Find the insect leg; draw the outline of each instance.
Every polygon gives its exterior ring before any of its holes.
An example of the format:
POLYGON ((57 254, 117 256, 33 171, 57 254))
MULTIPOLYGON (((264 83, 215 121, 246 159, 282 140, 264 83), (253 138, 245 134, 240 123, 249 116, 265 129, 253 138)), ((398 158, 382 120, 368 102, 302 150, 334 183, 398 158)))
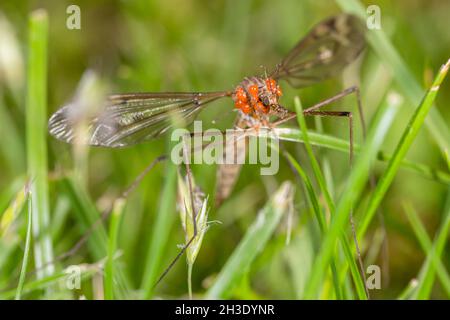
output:
MULTIPOLYGON (((352 166, 354 150, 353 145, 353 116, 352 112, 346 111, 313 111, 320 108, 320 106, 314 109, 310 108, 303 111, 304 116, 320 116, 327 117, 325 116, 334 117, 344 117, 348 118, 349 124, 349 138, 350 142, 349 151, 349 159, 350 167, 352 166)), ((352 232, 352 234, 355 245, 360 271, 364 281, 366 294, 369 299, 370 297, 369 291, 366 285, 366 280, 365 271, 361 255, 360 249, 357 238, 356 233, 352 210, 350 213, 350 221, 352 232)))
MULTIPOLYGON (((67 252, 56 258, 57 261, 62 260, 73 255, 81 248, 98 226, 108 218, 112 211, 112 209, 110 209, 103 212, 96 222, 87 230, 81 239, 67 252)), ((128 188, 123 191, 119 198, 126 199, 129 195, 142 181, 149 172, 153 169, 155 165, 167 159, 167 155, 163 155, 158 157, 151 162, 134 180, 129 186, 128 188)), ((114 202, 117 198, 112 202, 111 208, 114 202)))
MULTIPOLYGON (((360 95, 360 91, 358 86, 353 86, 346 89, 339 93, 334 96, 320 102, 304 110, 304 114, 305 113, 317 110, 323 107, 339 100, 353 93, 356 95, 358 110, 359 115, 363 133, 363 138, 365 138, 366 132, 366 128, 365 119, 362 106, 360 95)), ((282 123, 286 122, 296 117, 296 113, 288 110, 281 106, 277 106, 278 109, 281 109, 277 112, 276 108, 274 111, 276 113, 274 114, 280 117, 280 120, 274 122, 274 125, 278 125, 282 123)))
POLYGON ((350 165, 352 165, 354 149, 353 146, 353 113, 348 111, 306 111, 309 109, 305 109, 303 112, 304 116, 316 116, 343 117, 347 117, 349 121, 349 138, 350 142, 349 151, 349 157, 350 165))
POLYGON ((330 104, 349 95, 353 93, 356 95, 358 111, 360 118, 361 125, 362 127, 363 137, 365 140, 366 132, 366 128, 365 119, 362 106, 360 95, 360 91, 358 86, 353 86, 346 89, 339 93, 334 96, 320 102, 304 110, 304 114, 305 113, 320 109, 320 108, 330 104))
MULTIPOLYGON (((334 96, 320 102, 304 110, 304 113, 320 109, 320 108, 330 104, 351 94, 355 94, 357 102, 357 106, 362 130, 363 140, 365 140, 366 136, 366 126, 364 112, 362 106, 360 91, 358 86, 353 86, 346 89, 334 96)), ((384 238, 382 251, 383 261, 383 270, 385 270, 383 279, 385 279, 387 285, 389 277, 389 266, 388 243, 386 229, 383 214, 377 209, 377 214, 382 231, 383 229, 384 238)), ((376 187, 376 182, 375 178, 372 173, 369 177, 369 182, 372 190, 376 187)))
MULTIPOLYGON (((76 254, 83 246, 99 225, 101 225, 110 215, 112 210, 112 206, 117 199, 116 197, 111 203, 111 206, 106 210, 102 212, 101 216, 97 219, 77 242, 67 251, 54 258, 52 261, 48 262, 40 267, 26 273, 27 277, 32 275, 47 267, 47 266, 64 260, 76 254)), ((144 178, 153 168, 157 164, 167 159, 167 155, 163 155, 153 160, 145 169, 144 169, 125 191, 123 191, 119 198, 123 198, 126 199, 129 195, 139 184, 144 178)))
POLYGON ((186 171, 188 191, 190 198, 192 215, 193 227, 193 233, 192 237, 188 240, 168 266, 163 272, 155 283, 153 288, 157 286, 163 279, 172 268, 182 255, 183 255, 197 235, 197 223, 196 219, 197 215, 195 206, 194 201, 194 193, 192 185, 193 185, 192 178, 192 172, 190 166, 190 160, 189 158, 190 152, 188 152, 188 146, 186 143, 186 139, 191 136, 189 135, 183 137, 183 157, 186 171))

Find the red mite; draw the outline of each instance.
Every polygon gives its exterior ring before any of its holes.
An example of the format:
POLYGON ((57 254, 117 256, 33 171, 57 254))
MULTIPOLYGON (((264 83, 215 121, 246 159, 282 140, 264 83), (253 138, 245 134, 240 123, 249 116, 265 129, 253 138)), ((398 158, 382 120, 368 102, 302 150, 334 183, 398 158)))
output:
POLYGON ((337 74, 349 63, 357 57, 364 47, 364 24, 353 15, 342 14, 323 21, 315 26, 287 55, 267 77, 247 77, 232 91, 204 92, 188 92, 140 93, 118 94, 109 96, 99 113, 83 121, 89 124, 89 133, 82 135, 88 139, 81 141, 77 135, 76 125, 80 120, 80 112, 74 112, 77 102, 70 103, 53 114, 49 121, 49 132, 57 138, 70 143, 75 140, 91 145, 109 147, 124 147, 156 138, 173 127, 173 119, 184 119, 185 124, 191 123, 202 109, 215 100, 230 96, 234 101, 235 108, 239 110, 239 118, 248 126, 269 125, 269 116, 284 118, 290 113, 278 103, 282 93, 278 81, 283 80, 295 87, 303 87, 312 85, 337 74))
POLYGON ((232 96, 235 103, 235 107, 247 115, 251 115, 255 118, 261 118, 261 117, 269 114, 271 105, 278 105, 278 100, 282 93, 281 89, 275 80, 271 78, 264 79, 256 77, 246 78, 236 88, 232 96))

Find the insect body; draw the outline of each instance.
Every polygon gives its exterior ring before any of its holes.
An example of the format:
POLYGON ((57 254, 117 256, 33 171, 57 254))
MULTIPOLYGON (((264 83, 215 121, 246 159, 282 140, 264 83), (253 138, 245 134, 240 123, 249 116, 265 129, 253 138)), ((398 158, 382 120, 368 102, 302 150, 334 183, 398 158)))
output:
MULTIPOLYGON (((90 115, 88 119, 81 117, 89 131, 81 136, 76 128, 81 118, 73 110, 76 104, 69 103, 53 114, 49 121, 49 132, 58 139, 71 143, 75 141, 93 145, 113 148, 124 147, 156 138, 173 128, 173 118, 183 119, 186 125, 191 123, 202 110, 216 100, 231 97, 238 112, 235 127, 239 128, 265 126, 269 126, 269 116, 284 118, 290 113, 279 102, 282 92, 278 81, 283 80, 297 88, 312 85, 337 74, 348 64, 354 60, 364 48, 364 25, 356 16, 343 14, 327 19, 316 25, 285 57, 267 77, 247 77, 233 90, 213 92, 190 92, 140 93, 118 94, 110 96, 100 108, 98 114, 90 115)), ((217 192, 218 203, 228 196, 237 178, 241 165, 237 164, 224 164, 219 166, 217 192)), ((317 106, 305 111, 305 115, 325 115, 317 106)), ((350 113, 327 112, 326 115, 345 116, 350 113)), ((245 153, 245 143, 241 142, 237 147, 240 151, 245 153)))
MULTIPOLYGON (((233 98, 235 106, 249 124, 259 122, 264 125, 268 125, 268 117, 272 114, 283 118, 288 112, 278 103, 282 92, 277 82, 284 80, 296 88, 312 85, 337 74, 349 63, 357 57, 364 47, 364 25, 356 16, 346 14, 342 14, 323 21, 314 27, 288 54, 266 78, 252 77, 246 78, 233 90, 213 92, 197 92, 133 93, 112 95, 106 100, 99 113, 84 119, 89 125, 87 140, 80 141, 90 145, 117 148, 131 145, 156 138, 173 127, 173 117, 184 119, 186 124, 191 123, 200 112, 213 101, 227 97, 233 98)), ((77 132, 74 128, 79 120, 72 111, 74 105, 70 103, 57 111, 49 120, 49 132, 57 138, 70 143, 74 142, 77 132)))

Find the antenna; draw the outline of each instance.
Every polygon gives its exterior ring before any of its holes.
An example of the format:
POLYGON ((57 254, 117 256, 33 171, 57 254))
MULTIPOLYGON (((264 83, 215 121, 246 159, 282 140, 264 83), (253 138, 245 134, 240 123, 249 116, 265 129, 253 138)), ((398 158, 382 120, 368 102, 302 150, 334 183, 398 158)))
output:
POLYGON ((260 65, 260 69, 261 67, 264 71, 264 76, 267 80, 268 76, 267 69, 264 65, 260 65))

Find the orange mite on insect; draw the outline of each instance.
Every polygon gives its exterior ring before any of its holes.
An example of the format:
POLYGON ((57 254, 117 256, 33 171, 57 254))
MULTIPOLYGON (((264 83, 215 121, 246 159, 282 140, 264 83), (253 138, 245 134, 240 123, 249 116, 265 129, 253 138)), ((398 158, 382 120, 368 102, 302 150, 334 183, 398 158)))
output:
POLYGON ((280 87, 275 80, 271 78, 268 78, 265 80, 268 90, 274 94, 276 94, 279 98, 282 94, 282 92, 280 87))
POLYGON ((234 92, 233 97, 235 104, 235 108, 239 109, 245 114, 253 114, 254 117, 258 114, 268 114, 270 110, 271 106, 278 105, 278 99, 282 94, 281 88, 274 79, 270 78, 265 79, 257 77, 252 77, 250 78, 245 78, 237 87, 234 92))

